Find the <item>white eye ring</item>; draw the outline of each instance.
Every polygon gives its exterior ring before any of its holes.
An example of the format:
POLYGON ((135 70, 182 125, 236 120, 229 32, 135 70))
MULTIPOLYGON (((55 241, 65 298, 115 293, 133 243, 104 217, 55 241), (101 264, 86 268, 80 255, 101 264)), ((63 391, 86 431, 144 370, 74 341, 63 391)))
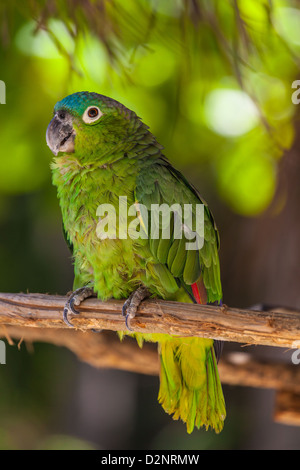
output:
POLYGON ((94 106, 89 106, 85 111, 82 117, 83 121, 88 124, 92 123, 98 120, 103 114, 99 108, 100 107, 94 106))

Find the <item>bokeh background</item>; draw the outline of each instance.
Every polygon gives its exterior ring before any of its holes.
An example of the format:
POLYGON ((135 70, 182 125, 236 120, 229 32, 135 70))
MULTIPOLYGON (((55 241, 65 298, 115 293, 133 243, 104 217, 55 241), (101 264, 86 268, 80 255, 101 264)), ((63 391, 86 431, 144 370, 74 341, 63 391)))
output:
MULTIPOLYGON (((300 3, 292 0, 126 0, 49 0, 25 0, 21 2, 2 0, 0 6, 0 79, 6 83, 6 104, 0 104, 0 289, 4 292, 42 292, 64 294, 71 289, 73 280, 72 263, 61 232, 61 217, 55 190, 51 182, 50 163, 52 155, 45 143, 45 133, 55 103, 67 94, 84 90, 95 91, 113 97, 137 112, 164 146, 166 157, 196 185, 214 213, 221 236, 221 265, 225 304, 243 308, 261 302, 300 308, 300 218, 299 105, 292 102, 292 83, 300 77, 300 3)), ((83 449, 296 449, 300 447, 300 429, 272 422, 274 391, 224 386, 228 415, 223 432, 219 435, 199 430, 188 436, 183 424, 172 420, 157 403, 158 378, 114 370, 97 370, 81 362, 68 350, 41 343, 32 345, 23 343, 19 347, 7 345, 7 364, 0 366, 0 449, 83 449)), ((291 352, 272 348, 244 347, 257 355, 291 362, 291 352)), ((240 350, 241 346, 225 344, 225 348, 240 350)))

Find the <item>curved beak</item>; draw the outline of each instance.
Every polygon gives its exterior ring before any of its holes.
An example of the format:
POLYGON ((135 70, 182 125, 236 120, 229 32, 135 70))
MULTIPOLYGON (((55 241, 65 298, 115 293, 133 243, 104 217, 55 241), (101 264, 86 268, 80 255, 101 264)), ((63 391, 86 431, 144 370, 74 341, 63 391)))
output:
POLYGON ((72 125, 73 121, 72 116, 68 113, 64 111, 58 111, 55 115, 49 124, 47 129, 46 136, 46 140, 47 144, 52 152, 56 157, 59 152, 69 153, 73 153, 74 151, 75 132, 72 125))

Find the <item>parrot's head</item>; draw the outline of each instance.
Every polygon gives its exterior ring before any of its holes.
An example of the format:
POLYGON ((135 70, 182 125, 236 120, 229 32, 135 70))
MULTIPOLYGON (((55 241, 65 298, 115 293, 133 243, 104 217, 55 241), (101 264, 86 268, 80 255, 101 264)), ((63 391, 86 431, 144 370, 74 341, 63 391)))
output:
POLYGON ((46 136, 47 144, 56 157, 60 152, 65 153, 70 153, 92 159, 108 153, 115 148, 120 148, 134 135, 135 129, 142 124, 134 112, 130 110, 117 101, 100 94, 89 92, 78 92, 66 97, 55 105, 54 110, 54 116, 48 126, 46 136))

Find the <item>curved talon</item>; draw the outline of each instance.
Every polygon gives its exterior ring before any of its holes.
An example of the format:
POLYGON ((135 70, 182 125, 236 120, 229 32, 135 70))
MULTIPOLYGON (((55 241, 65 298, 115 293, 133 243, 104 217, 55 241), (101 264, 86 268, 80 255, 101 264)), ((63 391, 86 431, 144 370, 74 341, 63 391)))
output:
POLYGON ((130 331, 134 331, 132 327, 131 329, 130 322, 131 318, 134 318, 129 316, 131 315, 127 314, 126 314, 125 318, 125 322, 126 328, 130 331))
POLYGON ((80 305, 81 302, 87 298, 93 296, 94 294, 93 289, 89 287, 81 287, 83 288, 76 289, 70 296, 65 305, 63 313, 63 319, 66 324, 70 327, 74 328, 74 326, 70 321, 68 318, 68 314, 70 313, 75 315, 79 315, 80 313, 75 307, 75 305, 80 305))
POLYGON ((128 318, 126 316, 125 323, 127 330, 134 332, 132 331, 134 331, 130 326, 128 322, 128 318))
POLYGON ((76 315, 79 315, 80 313, 74 306, 76 298, 74 297, 76 296, 72 297, 71 297, 69 301, 69 307, 72 313, 76 315))
POLYGON ((122 316, 126 317, 127 313, 128 299, 124 302, 122 309, 122 316))
POLYGON ((127 318, 128 314, 127 313, 127 309, 129 308, 131 300, 133 296, 133 294, 131 294, 126 300, 123 305, 122 310, 122 316, 126 317, 125 318, 125 322, 127 322, 127 318))
POLYGON ((80 313, 79 311, 75 309, 74 304, 75 304, 76 296, 75 292, 73 293, 72 293, 65 306, 63 313, 63 319, 66 324, 70 327, 74 328, 74 326, 70 321, 68 318, 68 314, 71 313, 75 315, 79 315, 80 313))
POLYGON ((67 318, 69 312, 67 307, 65 307, 63 313, 63 319, 64 321, 69 327, 74 328, 74 325, 68 320, 68 316, 67 318))
POLYGON ((122 315, 125 316, 125 322, 126 328, 130 331, 135 331, 130 327, 130 322, 135 316, 139 306, 144 299, 148 297, 149 297, 150 293, 146 287, 139 287, 136 291, 132 293, 129 297, 124 303, 122 309, 122 315))

